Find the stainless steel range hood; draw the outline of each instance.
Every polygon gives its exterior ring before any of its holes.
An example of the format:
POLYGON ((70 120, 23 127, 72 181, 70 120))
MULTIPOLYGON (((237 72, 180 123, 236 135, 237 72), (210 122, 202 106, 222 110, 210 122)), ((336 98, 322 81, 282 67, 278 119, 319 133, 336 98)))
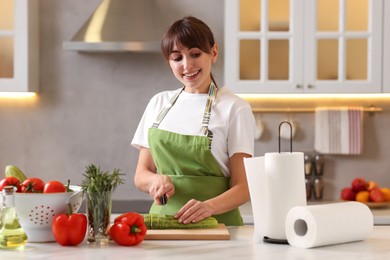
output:
POLYGON ((63 48, 67 50, 90 52, 160 52, 160 42, 162 35, 171 21, 162 15, 166 8, 160 0, 103 0, 85 23, 70 41, 63 42, 63 48))

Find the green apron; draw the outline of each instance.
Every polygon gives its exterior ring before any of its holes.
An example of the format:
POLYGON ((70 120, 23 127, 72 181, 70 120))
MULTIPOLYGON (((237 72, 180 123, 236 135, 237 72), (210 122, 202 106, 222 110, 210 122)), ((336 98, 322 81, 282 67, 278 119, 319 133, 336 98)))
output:
MULTIPOLYGON (((219 195, 230 189, 230 178, 224 176, 223 173, 211 152, 212 133, 208 128, 208 124, 210 117, 211 105, 216 96, 217 90, 213 83, 210 86, 209 94, 202 124, 202 132, 205 136, 199 136, 183 135, 163 130, 158 128, 159 124, 180 95, 184 88, 173 97, 170 102, 161 112, 148 132, 148 137, 151 155, 157 168, 157 172, 169 176, 175 186, 175 194, 168 201, 166 205, 166 213, 170 215, 176 214, 182 206, 192 199, 204 201, 219 195)), ((243 225, 243 221, 239 209, 237 208, 223 214, 212 216, 217 219, 219 223, 223 223, 228 226, 234 226, 243 225)), ((159 214, 161 206, 153 203, 149 213, 159 214)))

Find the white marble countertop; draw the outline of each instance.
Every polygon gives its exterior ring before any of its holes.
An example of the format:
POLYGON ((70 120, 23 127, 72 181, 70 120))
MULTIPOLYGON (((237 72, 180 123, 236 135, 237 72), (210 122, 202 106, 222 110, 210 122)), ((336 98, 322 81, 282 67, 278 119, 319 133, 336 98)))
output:
POLYGON ((217 241, 173 241, 161 240, 155 241, 147 240, 134 247, 123 247, 118 245, 111 241, 108 245, 98 246, 84 242, 76 247, 64 247, 54 242, 50 243, 28 243, 23 251, 1 251, 0 258, 16 260, 21 259, 78 259, 76 260, 92 259, 96 260, 103 259, 135 259, 139 260, 150 259, 168 259, 173 260, 178 259, 182 260, 203 259, 277 259, 295 260, 300 259, 306 260, 325 259, 341 259, 345 260, 368 259, 390 259, 390 226, 375 226, 373 232, 369 238, 363 241, 322 247, 310 249, 303 249, 294 247, 287 245, 267 244, 262 242, 258 243, 254 243, 253 238, 253 226, 244 226, 242 227, 229 227, 229 231, 231 235, 231 240, 217 241))

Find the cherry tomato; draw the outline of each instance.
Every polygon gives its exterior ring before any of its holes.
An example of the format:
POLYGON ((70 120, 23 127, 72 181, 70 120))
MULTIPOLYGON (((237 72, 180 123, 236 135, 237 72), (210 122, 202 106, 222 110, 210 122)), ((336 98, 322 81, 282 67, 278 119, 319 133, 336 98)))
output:
POLYGON ((0 191, 6 186, 13 186, 17 188, 16 192, 21 192, 21 182, 16 177, 10 176, 5 178, 0 181, 0 191))
POLYGON ((51 193, 66 192, 67 189, 66 188, 64 184, 58 181, 48 181, 44 186, 43 193, 51 193))
POLYGON ((21 186, 21 192, 28 193, 42 193, 45 185, 44 181, 39 178, 33 177, 31 178, 29 178, 24 181, 23 182, 21 186))

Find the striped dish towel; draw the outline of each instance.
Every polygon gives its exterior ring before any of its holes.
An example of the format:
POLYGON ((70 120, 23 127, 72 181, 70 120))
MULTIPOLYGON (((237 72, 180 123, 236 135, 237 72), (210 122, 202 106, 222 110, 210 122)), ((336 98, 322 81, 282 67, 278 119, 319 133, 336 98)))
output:
POLYGON ((320 153, 327 154, 347 154, 354 155, 361 154, 363 149, 363 111, 362 107, 318 107, 315 111, 315 150, 320 153))

